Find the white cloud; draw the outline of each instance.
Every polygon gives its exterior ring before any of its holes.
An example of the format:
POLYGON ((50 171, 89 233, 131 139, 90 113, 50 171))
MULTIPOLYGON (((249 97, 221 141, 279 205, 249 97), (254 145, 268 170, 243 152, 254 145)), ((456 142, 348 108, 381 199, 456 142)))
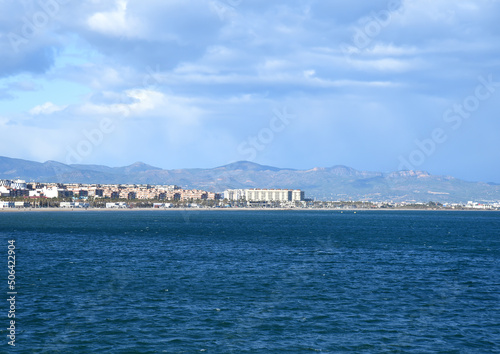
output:
POLYGON ((313 78, 316 73, 316 71, 314 70, 306 70, 304 72, 303 71, 304 77, 309 78, 307 79, 313 78))
POLYGON ((56 105, 51 102, 47 102, 43 104, 34 107, 28 112, 32 115, 41 115, 39 114, 48 115, 53 114, 53 113, 64 110, 67 106, 60 106, 56 105))
POLYGON ((370 71, 385 72, 403 72, 414 71, 419 69, 423 66, 419 61, 414 59, 406 60, 391 58, 380 58, 382 59, 365 60, 357 59, 351 60, 352 65, 356 68, 360 70, 370 71))
POLYGON ((413 46, 409 47, 410 46, 398 46, 391 44, 378 43, 372 47, 367 49, 365 52, 368 54, 376 56, 404 56, 415 55, 422 51, 413 46))
POLYGON ((142 119, 163 117, 168 120, 176 120, 184 122, 185 125, 194 125, 204 111, 197 107, 195 100, 179 96, 168 95, 159 91, 148 89, 134 89, 125 91, 126 102, 121 103, 101 104, 96 104, 91 102, 87 102, 81 105, 76 111, 79 116, 102 116, 140 118, 142 119))
POLYGON ((95 13, 88 18, 88 25, 91 30, 107 35, 116 36, 127 36, 134 37, 140 30, 141 23, 134 18, 127 14, 127 0, 116 0, 116 9, 113 11, 99 12, 95 13))

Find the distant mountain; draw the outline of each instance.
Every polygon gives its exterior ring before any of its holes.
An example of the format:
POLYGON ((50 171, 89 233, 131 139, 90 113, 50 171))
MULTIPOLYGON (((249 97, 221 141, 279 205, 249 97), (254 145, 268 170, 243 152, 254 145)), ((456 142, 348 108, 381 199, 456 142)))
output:
POLYGON ((239 170, 244 171, 278 171, 282 170, 279 168, 268 166, 262 165, 255 163, 247 161, 241 161, 233 163, 227 165, 216 168, 215 167, 216 170, 235 171, 239 170))
POLYGON ((142 184, 174 184, 187 188, 197 188, 217 192, 230 188, 291 188, 304 190, 307 197, 326 200, 411 201, 422 202, 435 201, 444 202, 489 201, 500 201, 500 184, 468 182, 447 176, 434 176, 422 171, 402 171, 387 173, 360 171, 344 166, 336 166, 325 168, 315 168, 308 170, 298 170, 265 166, 246 161, 241 161, 210 169, 188 169, 166 170, 139 162, 123 167, 110 167, 98 165, 67 165, 53 161, 42 163, 4 157, 0 157, 0 179, 11 179, 20 178, 29 181, 69 183, 91 183, 110 184, 119 183, 142 184))

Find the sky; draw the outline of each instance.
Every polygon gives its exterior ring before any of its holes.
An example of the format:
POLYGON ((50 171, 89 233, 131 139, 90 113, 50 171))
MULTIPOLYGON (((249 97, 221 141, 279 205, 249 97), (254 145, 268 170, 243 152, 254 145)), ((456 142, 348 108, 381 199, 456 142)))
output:
POLYGON ((332 0, 91 0, 0 0, 0 155, 43 162, 49 160, 71 163, 123 166, 139 161, 163 168, 210 168, 242 160, 280 167, 303 169, 341 165, 371 171, 423 170, 435 175, 449 175, 466 180, 500 183, 500 41, 500 0, 376 0, 356 1, 332 0))

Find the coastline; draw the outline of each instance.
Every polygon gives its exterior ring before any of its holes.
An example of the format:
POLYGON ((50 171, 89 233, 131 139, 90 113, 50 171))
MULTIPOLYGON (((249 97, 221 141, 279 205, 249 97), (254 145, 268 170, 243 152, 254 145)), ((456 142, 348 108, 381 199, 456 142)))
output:
POLYGON ((434 211, 438 212, 447 211, 451 211, 482 212, 480 211, 497 212, 500 210, 482 209, 428 209, 406 208, 375 208, 371 209, 349 208, 336 209, 318 208, 86 208, 16 208, 6 208, 4 209, 0 209, 0 213, 12 213, 65 212, 92 212, 96 211, 101 212, 137 211, 174 212, 198 212, 221 211, 230 211, 234 212, 243 211, 266 211, 270 212, 277 211, 322 211, 353 212, 376 211, 434 211))

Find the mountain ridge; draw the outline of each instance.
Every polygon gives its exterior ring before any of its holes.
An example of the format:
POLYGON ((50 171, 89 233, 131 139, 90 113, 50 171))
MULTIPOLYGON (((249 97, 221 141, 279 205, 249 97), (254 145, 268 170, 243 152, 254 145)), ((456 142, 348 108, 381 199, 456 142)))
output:
POLYGON ((139 161, 127 166, 117 167, 78 164, 68 165, 55 161, 37 162, 0 156, 0 179, 12 179, 21 178, 27 181, 69 183, 130 184, 175 184, 185 188, 193 188, 216 192, 220 192, 229 188, 280 188, 301 189, 305 191, 307 196, 323 200, 411 201, 418 202, 438 201, 442 202, 493 201, 500 201, 500 185, 481 182, 468 182, 449 176, 432 175, 424 171, 406 171, 384 172, 360 171, 347 166, 339 165, 301 170, 261 165, 253 162, 239 161, 209 169, 198 168, 165 170, 139 161))

